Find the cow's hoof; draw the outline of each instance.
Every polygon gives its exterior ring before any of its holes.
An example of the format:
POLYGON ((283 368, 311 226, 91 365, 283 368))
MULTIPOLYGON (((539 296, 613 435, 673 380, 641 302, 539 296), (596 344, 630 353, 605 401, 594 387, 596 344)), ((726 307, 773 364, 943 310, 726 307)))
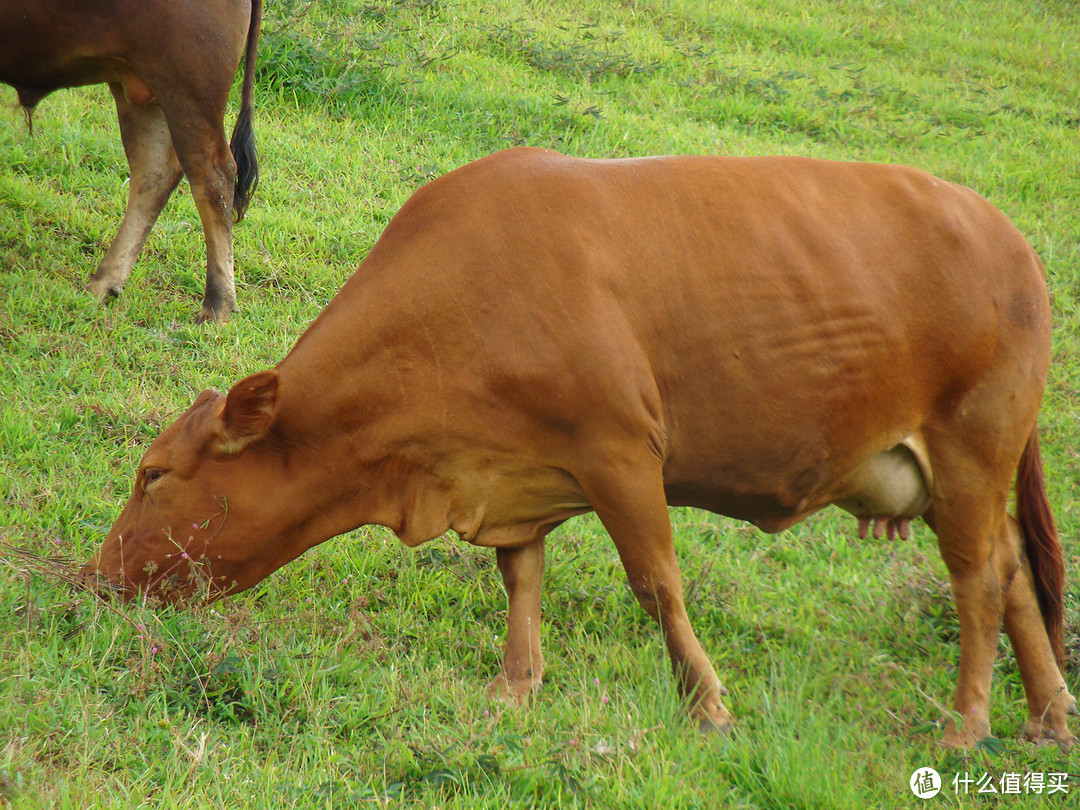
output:
POLYGON ((1048 721, 1040 719, 1030 719, 1025 723, 1022 735, 1024 739, 1036 743, 1037 745, 1056 744, 1065 749, 1071 748, 1075 742, 1075 738, 1068 730, 1063 721, 1051 725, 1048 721))
POLYGON ((1041 745, 1055 743, 1064 748, 1071 748, 1076 740, 1068 729, 1067 716, 1076 712, 1076 699, 1063 689, 1041 714, 1030 716, 1024 725, 1022 733, 1023 738, 1041 745))
POLYGON ((85 286, 85 290, 90 293, 101 303, 106 303, 109 299, 120 296, 124 285, 117 283, 113 283, 106 279, 98 279, 92 278, 85 286))
POLYGON ((938 747, 959 751, 968 751, 983 738, 977 738, 965 730, 958 730, 950 723, 938 741, 938 747))
POLYGON ((1022 732, 1024 739, 1040 744, 1055 743, 1064 748, 1071 748, 1076 740, 1068 729, 1067 716, 1077 714, 1077 701, 1063 685, 1046 708, 1041 711, 1030 713, 1022 732))
POLYGON ((538 678, 509 679, 500 673, 487 687, 487 693, 490 698, 509 706, 522 706, 527 704, 533 693, 539 689, 542 681, 538 678))
POLYGON ((697 721, 698 730, 703 734, 717 734, 729 737, 734 727, 734 717, 723 705, 718 702, 712 706, 697 705, 692 711, 693 718, 697 721))
POLYGON ((966 722, 962 713, 956 712, 946 718, 944 724, 944 731, 938 743, 941 747, 963 751, 971 748, 991 735, 988 716, 979 713, 975 708, 968 709, 966 722))
POLYGON ((195 319, 195 324, 202 324, 206 323, 223 324, 228 320, 229 314, 227 310, 220 311, 208 306, 204 304, 195 319))
POLYGON ((968 735, 951 734, 946 731, 938 741, 937 745, 942 748, 963 752, 971 749, 976 741, 968 735))
POLYGON ((1066 709, 1066 713, 1073 716, 1077 716, 1080 715, 1080 710, 1078 707, 1076 698, 1069 694, 1068 697, 1068 701, 1066 709))
POLYGON ((979 742, 989 736, 989 731, 985 734, 977 736, 967 729, 958 728, 954 722, 948 721, 941 737, 938 742, 939 747, 960 751, 968 751, 979 742))
POLYGON ((729 714, 726 719, 719 721, 711 717, 701 716, 697 718, 698 722, 698 729, 701 734, 708 735, 718 735, 726 737, 731 735, 734 727, 734 718, 729 714))

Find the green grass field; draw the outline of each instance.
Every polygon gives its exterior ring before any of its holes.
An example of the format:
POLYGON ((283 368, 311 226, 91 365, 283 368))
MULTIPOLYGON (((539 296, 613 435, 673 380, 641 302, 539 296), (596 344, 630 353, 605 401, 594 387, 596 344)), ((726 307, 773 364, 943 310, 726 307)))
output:
MULTIPOLYGON (((203 289, 203 233, 185 185, 169 203, 120 299, 102 308, 81 291, 123 214, 127 172, 111 101, 104 87, 58 92, 39 105, 31 138, 9 87, 0 95, 0 542, 43 554, 88 558, 120 511, 144 447, 205 387, 221 388, 280 359, 361 260, 407 195, 428 179, 496 149, 523 143, 596 158, 665 153, 790 154, 911 164, 976 189, 1013 218, 1046 263, 1055 317, 1053 360, 1041 421, 1048 486, 1065 549, 1069 686, 1080 691, 1080 18, 1072 0, 974 0, 916 3, 905 0, 637 0, 633 2, 482 0, 269 0, 256 92, 262 182, 247 219, 235 231, 240 311, 223 328, 193 326, 203 289)), ((947 784, 926 806, 1066 807, 1080 797, 1080 754, 1018 741, 1026 710, 1015 663, 1003 637, 994 681, 991 722, 998 738, 965 755, 938 748, 936 724, 951 699, 958 656, 957 623, 934 537, 921 523, 909 542, 858 541, 853 518, 831 509, 778 536, 692 509, 672 511, 691 620, 726 685, 738 724, 732 739, 704 738, 683 722, 661 638, 626 586, 614 549, 594 516, 569 521, 549 541, 545 597, 546 683, 529 709, 508 711, 483 696, 500 660, 506 603, 492 554, 445 537, 411 552, 383 529, 363 529, 324 544, 243 595, 186 612, 111 605, 30 570, 11 552, 0 552, 0 807, 338 807, 849 808, 922 806, 907 788, 913 770, 935 766, 947 784), (1003 776, 1069 773, 1068 792, 1002 794, 1003 776), (996 795, 956 794, 952 777, 993 778, 996 795)))

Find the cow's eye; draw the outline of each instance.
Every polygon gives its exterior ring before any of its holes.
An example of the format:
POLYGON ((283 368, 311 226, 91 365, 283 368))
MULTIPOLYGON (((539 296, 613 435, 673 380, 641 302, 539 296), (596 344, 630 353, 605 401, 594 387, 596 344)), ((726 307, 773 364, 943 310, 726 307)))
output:
POLYGON ((144 486, 151 484, 161 478, 166 472, 164 468, 150 467, 143 470, 143 482, 144 486))

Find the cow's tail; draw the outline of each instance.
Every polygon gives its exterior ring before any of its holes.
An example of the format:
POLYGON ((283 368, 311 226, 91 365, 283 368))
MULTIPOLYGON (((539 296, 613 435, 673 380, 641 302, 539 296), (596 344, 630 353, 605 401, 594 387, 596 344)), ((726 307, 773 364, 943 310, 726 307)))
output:
POLYGON ((240 109, 230 142, 230 146, 237 168, 233 206, 235 221, 243 220, 249 201, 258 186, 258 168, 253 125, 253 100, 256 54, 260 34, 263 0, 252 0, 250 20, 245 49, 240 109))
POLYGON ((1032 430, 1018 465, 1016 483, 1017 519, 1024 535, 1026 550, 1045 627, 1060 670, 1064 673, 1064 563, 1056 526, 1049 504, 1045 488, 1037 427, 1032 430))

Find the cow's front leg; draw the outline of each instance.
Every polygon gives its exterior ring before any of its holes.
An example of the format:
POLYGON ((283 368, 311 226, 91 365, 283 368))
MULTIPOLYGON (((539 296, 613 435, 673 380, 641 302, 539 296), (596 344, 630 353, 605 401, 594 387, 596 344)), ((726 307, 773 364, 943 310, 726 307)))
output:
POLYGON ((601 478, 587 483, 585 488, 597 514, 615 543, 632 591, 641 605, 660 626, 670 657, 680 694, 701 731, 729 733, 734 720, 721 701, 721 695, 726 693, 694 633, 685 609, 680 572, 675 556, 667 506, 659 464, 649 455, 635 464, 612 464, 603 470, 601 478))
POLYGON ((544 666, 540 647, 541 595, 544 561, 544 538, 518 548, 500 548, 496 550, 497 561, 508 599, 507 634, 501 671, 489 686, 489 694, 507 703, 520 705, 527 701, 532 692, 540 686, 544 666))

